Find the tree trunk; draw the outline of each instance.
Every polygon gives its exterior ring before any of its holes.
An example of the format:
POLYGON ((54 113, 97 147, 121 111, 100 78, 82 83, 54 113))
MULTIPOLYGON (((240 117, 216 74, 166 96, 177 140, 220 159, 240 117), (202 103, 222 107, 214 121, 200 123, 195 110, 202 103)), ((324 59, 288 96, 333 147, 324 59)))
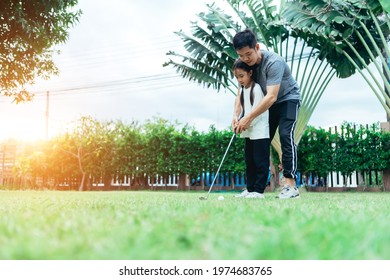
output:
POLYGON ((86 174, 86 172, 83 172, 82 175, 82 177, 79 188, 79 191, 83 191, 84 190, 84 186, 86 174))
POLYGON ((386 192, 390 192, 390 169, 387 169, 383 171, 383 191, 386 192))
POLYGON ((186 176, 187 176, 186 174, 181 172, 180 174, 179 172, 178 188, 180 190, 185 191, 187 189, 186 182, 186 176))
POLYGON ((84 185, 85 186, 87 191, 92 191, 92 181, 90 176, 88 175, 85 180, 84 185))
POLYGON ((111 183, 112 179, 110 175, 106 175, 108 176, 104 176, 104 180, 103 182, 104 186, 104 190, 110 190, 111 188, 111 183))
POLYGON ((231 174, 230 177, 230 183, 231 181, 230 185, 232 190, 236 189, 235 188, 235 178, 234 174, 231 174))

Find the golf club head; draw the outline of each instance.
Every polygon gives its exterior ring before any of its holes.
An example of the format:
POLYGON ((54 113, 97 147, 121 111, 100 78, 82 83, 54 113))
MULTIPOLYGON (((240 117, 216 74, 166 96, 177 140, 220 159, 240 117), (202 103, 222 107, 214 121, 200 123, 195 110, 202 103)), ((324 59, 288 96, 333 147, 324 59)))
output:
POLYGON ((204 196, 198 198, 201 200, 207 200, 208 198, 204 196))

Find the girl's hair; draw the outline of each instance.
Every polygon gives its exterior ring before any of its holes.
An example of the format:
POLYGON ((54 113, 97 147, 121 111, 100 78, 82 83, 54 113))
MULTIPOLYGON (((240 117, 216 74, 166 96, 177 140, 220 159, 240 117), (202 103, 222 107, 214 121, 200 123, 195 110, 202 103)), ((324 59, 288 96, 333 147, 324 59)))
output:
MULTIPOLYGON (((233 72, 237 69, 241 69, 246 72, 249 73, 251 70, 253 75, 253 70, 251 66, 249 66, 241 60, 239 59, 237 59, 234 64, 233 67, 233 72)), ((252 78, 252 83, 250 93, 250 101, 253 106, 254 98, 253 91, 255 84, 253 77, 252 78)), ((243 86, 242 85, 240 100, 241 106, 244 107, 243 86)))
POLYGON ((237 59, 234 64, 233 67, 233 71, 237 70, 235 69, 240 69, 244 70, 244 71, 249 73, 252 69, 253 68, 242 61, 243 60, 237 59))

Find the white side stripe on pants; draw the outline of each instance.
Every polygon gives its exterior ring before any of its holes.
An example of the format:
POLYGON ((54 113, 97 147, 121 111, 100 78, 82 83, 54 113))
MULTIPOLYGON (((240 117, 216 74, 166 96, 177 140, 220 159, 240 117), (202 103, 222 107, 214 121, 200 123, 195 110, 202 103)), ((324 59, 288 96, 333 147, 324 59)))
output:
POLYGON ((290 133, 290 137, 292 152, 292 161, 291 174, 292 178, 296 178, 297 162, 297 151, 296 146, 294 140, 294 132, 296 125, 298 117, 298 114, 299 102, 296 106, 296 117, 295 121, 292 126, 290 133))

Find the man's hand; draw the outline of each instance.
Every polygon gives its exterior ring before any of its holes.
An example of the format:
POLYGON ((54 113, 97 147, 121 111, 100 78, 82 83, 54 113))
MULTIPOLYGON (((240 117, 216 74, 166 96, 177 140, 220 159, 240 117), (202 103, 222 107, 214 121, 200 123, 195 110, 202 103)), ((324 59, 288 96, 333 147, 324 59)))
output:
POLYGON ((238 124, 236 128, 236 133, 240 133, 246 130, 250 127, 252 120, 250 116, 249 115, 242 118, 238 121, 238 124))

